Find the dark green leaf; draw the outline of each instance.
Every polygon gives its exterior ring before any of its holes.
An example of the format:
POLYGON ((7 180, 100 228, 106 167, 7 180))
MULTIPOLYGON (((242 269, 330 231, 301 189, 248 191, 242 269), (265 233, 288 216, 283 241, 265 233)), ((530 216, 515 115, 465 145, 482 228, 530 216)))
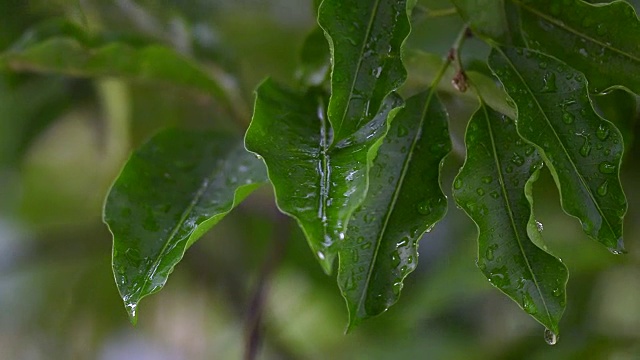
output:
POLYGON ((520 8, 523 33, 528 46, 554 56, 587 75, 591 88, 595 91, 602 91, 613 86, 622 85, 636 93, 640 93, 640 23, 633 7, 625 1, 615 1, 608 4, 592 5, 580 0, 561 1, 553 0, 510 0, 520 8))
POLYGON ((588 97, 587 82, 583 74, 554 58, 531 50, 510 48, 505 50, 493 49, 489 59, 489 64, 517 106, 517 130, 522 137, 536 145, 549 168, 560 191, 563 210, 581 220, 584 231, 592 238, 602 243, 615 253, 623 252, 622 226, 627 203, 620 184, 619 174, 623 145, 622 137, 614 125, 596 114, 588 97))
POLYGON ((86 47, 74 38, 66 37, 55 37, 25 48, 20 51, 10 51, 0 57, 0 66, 6 66, 15 71, 30 71, 48 73, 55 73, 83 77, 103 77, 114 76, 134 80, 163 82, 195 89, 227 101, 227 96, 220 84, 196 64, 169 48, 158 45, 151 45, 138 49, 123 43, 111 43, 98 48, 90 48, 86 47))
POLYGON ((104 219, 114 237, 113 268, 117 285, 131 319, 135 323, 137 305, 141 299, 160 290, 188 247, 219 221, 250 193, 266 180, 263 164, 244 149, 241 142, 229 136, 206 132, 194 132, 175 130, 167 130, 157 135, 133 154, 112 187, 106 200, 104 212, 104 219))
POLYGON ((320 6, 318 22, 328 36, 332 56, 331 97, 328 108, 328 117, 333 129, 334 138, 331 146, 335 146, 358 131, 376 115, 387 95, 401 85, 407 76, 401 60, 401 47, 410 30, 406 0, 375 0, 371 1, 351 0, 324 0, 320 6))
POLYGON ((263 157, 268 170, 269 177, 274 187, 278 206, 283 212, 296 218, 306 235, 312 250, 326 272, 331 272, 333 260, 336 254, 336 241, 343 239, 350 216, 363 200, 367 190, 369 165, 373 159, 381 138, 387 132, 387 119, 390 111, 401 104, 401 100, 393 94, 387 98, 380 113, 352 136, 330 147, 331 130, 325 116, 326 95, 315 88, 304 94, 287 89, 268 79, 258 87, 253 119, 245 138, 247 149, 263 157))
POLYGON ((429 231, 446 213, 446 198, 440 189, 439 174, 441 162, 452 148, 447 127, 447 115, 433 91, 425 91, 407 100, 406 106, 398 112, 372 166, 370 174, 370 188, 363 203, 350 220, 345 240, 340 247, 339 284, 348 306, 350 315, 349 328, 355 327, 362 319, 380 314, 397 301, 405 278, 417 265, 417 242, 425 231, 429 231))
POLYGON ((558 324, 565 307, 565 289, 568 276, 567 270, 560 260, 546 252, 533 215, 532 184, 537 178, 542 164, 541 159, 534 147, 521 139, 518 135, 513 120, 490 109, 484 103, 470 120, 465 138, 467 153, 465 163, 455 180, 453 194, 456 201, 477 225, 479 232, 477 265, 491 283, 515 301, 528 313, 555 334, 559 333, 558 324))

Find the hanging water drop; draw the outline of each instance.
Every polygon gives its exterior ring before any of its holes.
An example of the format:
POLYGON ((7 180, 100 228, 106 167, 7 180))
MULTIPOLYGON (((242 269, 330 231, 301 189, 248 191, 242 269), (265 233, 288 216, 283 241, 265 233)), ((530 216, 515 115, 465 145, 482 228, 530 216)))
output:
POLYGON ((554 345, 557 343, 558 337, 555 333, 548 329, 545 329, 544 334, 544 338, 545 342, 549 345, 554 345))
POLYGON ((419 204, 418 205, 418 212, 422 215, 428 215, 431 213, 432 209, 432 207, 430 201, 426 200, 428 201, 424 201, 419 204))

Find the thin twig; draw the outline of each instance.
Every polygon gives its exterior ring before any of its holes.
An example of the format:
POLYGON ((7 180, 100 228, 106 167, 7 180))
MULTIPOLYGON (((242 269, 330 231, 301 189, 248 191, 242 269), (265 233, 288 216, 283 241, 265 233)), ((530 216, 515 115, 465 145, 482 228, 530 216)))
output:
POLYGON ((269 283, 272 275, 284 256, 288 239, 290 235, 289 218, 276 211, 275 228, 273 235, 271 251, 268 256, 261 269, 254 293, 249 306, 246 322, 245 345, 245 360, 252 360, 256 359, 262 339, 262 318, 267 298, 269 283))

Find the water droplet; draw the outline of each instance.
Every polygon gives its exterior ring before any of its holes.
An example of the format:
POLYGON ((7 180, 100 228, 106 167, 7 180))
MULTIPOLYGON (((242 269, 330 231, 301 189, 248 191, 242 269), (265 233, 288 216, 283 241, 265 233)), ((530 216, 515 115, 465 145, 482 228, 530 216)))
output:
POLYGON ((583 144, 581 148, 580 149, 580 153, 583 157, 587 157, 590 155, 591 149, 592 147, 588 137, 587 136, 583 136, 583 144))
POLYGON ((616 166, 609 162, 605 161, 599 164, 599 170, 601 173, 608 174, 614 173, 616 170, 616 166))
POLYGON ((598 195, 603 196, 604 196, 607 194, 608 190, 608 182, 606 179, 597 189, 597 191, 598 195))
POLYGON ((372 243, 370 242, 366 242, 364 243, 359 247, 363 250, 366 250, 370 248, 372 245, 372 243))
POLYGON ((490 176, 485 176, 481 178, 481 181, 486 184, 490 184, 493 180, 494 179, 490 176))
POLYGON ((555 288, 553 291, 553 296, 558 297, 562 295, 562 292, 560 288, 555 288))
POLYGON ((394 268, 396 268, 401 262, 400 256, 398 251, 396 250, 397 251, 393 251, 391 255, 391 266, 394 268))
POLYGON ((515 153, 514 153, 511 159, 511 162, 516 165, 518 166, 522 166, 524 163, 525 162, 523 158, 519 154, 515 153))
POLYGON ((605 140, 608 138, 610 131, 607 125, 603 123, 601 124, 600 124, 596 132, 596 135, 599 139, 604 141, 605 140))
POLYGON ((363 219, 365 223, 370 223, 374 221, 375 220, 375 216, 373 214, 369 213, 368 213, 364 215, 364 219, 363 219))
POLYGON ((558 340, 558 336, 555 333, 548 329, 545 329, 544 334, 544 338, 545 342, 549 345, 554 345, 556 344, 558 340))
POLYGON ((483 196, 485 193, 484 189, 480 188, 478 188, 477 187, 476 192, 479 196, 483 196))
POLYGON ((538 231, 538 232, 542 232, 544 229, 544 227, 542 223, 536 220, 535 223, 536 223, 536 227, 538 231))
MULTIPOLYGON (((547 73, 542 77, 542 81, 544 84, 541 90, 540 91, 544 93, 554 92, 558 91, 558 87, 556 85, 556 73, 547 73)), ((547 67, 546 64, 545 62, 541 62, 539 66, 543 69, 547 67), (544 68, 542 64, 545 64, 544 68)))
POLYGON ((403 287, 403 286, 402 282, 398 281, 393 284, 392 290, 394 294, 394 295, 399 296, 400 293, 403 287))
POLYGON ((575 118, 576 117, 572 114, 568 112, 564 112, 563 115, 562 119, 565 124, 570 124, 574 122, 575 118))
POLYGON ((397 131, 397 136, 400 138, 404 137, 408 135, 408 129, 405 127, 401 125, 399 125, 397 131))
POLYGON ((494 191, 491 192, 490 195, 492 198, 497 199, 499 198, 499 192, 494 190, 494 191))
POLYGON ((523 301, 522 306, 525 311, 529 314, 533 315, 537 313, 537 307, 530 296, 526 293, 523 297, 523 301))
POLYGON ((494 251, 497 249, 498 245, 496 244, 495 244, 488 246, 485 253, 485 257, 488 261, 492 261, 494 258, 494 251))
POLYGON ((507 174, 508 173, 512 173, 513 171, 513 167, 510 165, 508 165, 505 170, 507 174))
POLYGON ((453 185, 454 185, 454 189, 460 189, 463 185, 463 181, 461 179, 457 178, 456 178, 453 185))
POLYGON ((423 215, 429 215, 432 211, 432 206, 430 201, 428 200, 419 203, 418 206, 418 212, 423 215))
MULTIPOLYGON (((546 69, 548 66, 549 65, 545 62, 543 61, 539 63, 539 67, 542 69, 546 69)), ((546 74, 546 75, 550 75, 548 74, 550 73, 546 74)), ((554 75, 555 77, 555 74, 554 75)))
POLYGON ((527 147, 525 151, 525 155, 528 156, 532 155, 535 150, 536 149, 532 146, 528 147, 527 147))
POLYGON ((325 260, 325 255, 322 251, 318 251, 316 254, 319 259, 321 260, 325 260))

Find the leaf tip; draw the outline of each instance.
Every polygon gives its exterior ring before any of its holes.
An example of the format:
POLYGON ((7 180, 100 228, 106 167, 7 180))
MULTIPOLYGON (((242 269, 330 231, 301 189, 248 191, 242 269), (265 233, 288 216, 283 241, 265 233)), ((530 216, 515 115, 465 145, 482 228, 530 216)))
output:
POLYGON ((137 323, 137 310, 138 302, 134 301, 130 301, 126 299, 124 299, 125 304, 125 308, 127 312, 129 319, 129 320, 134 327, 137 323))

